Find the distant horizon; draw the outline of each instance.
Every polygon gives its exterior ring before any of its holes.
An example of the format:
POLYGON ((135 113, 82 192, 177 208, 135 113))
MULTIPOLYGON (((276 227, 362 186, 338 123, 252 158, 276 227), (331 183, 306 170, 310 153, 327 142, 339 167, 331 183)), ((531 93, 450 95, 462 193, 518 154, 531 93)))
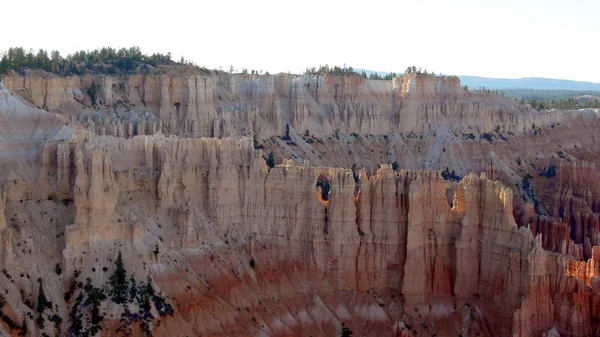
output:
MULTIPOLYGON (((249 71, 251 70, 262 71, 263 74, 267 72, 272 74, 283 73, 302 74, 306 68, 323 66, 325 65, 352 68, 359 73, 363 71, 367 72, 367 74, 374 73, 381 75, 392 73, 403 74, 405 70, 388 71, 372 70, 367 67, 356 67, 346 64, 334 64, 321 62, 317 64, 304 66, 300 69, 289 70, 285 71, 273 71, 268 68, 239 67, 235 65, 213 67, 202 64, 184 55, 176 56, 172 52, 167 50, 150 52, 135 44, 130 46, 124 47, 105 46, 83 49, 78 49, 67 52, 54 48, 31 48, 30 46, 16 45, 4 47, 0 50, 0 57, 11 48, 23 48, 26 52, 33 51, 34 55, 38 50, 43 49, 49 53, 57 49, 63 58, 76 52, 83 50, 87 52, 104 48, 112 48, 117 50, 121 48, 139 47, 144 54, 150 55, 155 53, 170 54, 172 62, 177 62, 183 57, 185 61, 190 61, 194 63, 198 66, 227 72, 231 66, 238 72, 245 68, 249 71)), ((596 84, 600 85, 600 80, 596 81, 590 80, 579 80, 572 77, 567 78, 563 77, 541 76, 522 76, 512 77, 508 76, 504 77, 492 76, 487 76, 483 74, 456 74, 441 72, 433 70, 433 74, 428 68, 420 66, 421 69, 426 70, 431 74, 448 76, 467 77, 475 77, 483 79, 506 80, 520 80, 529 79, 552 80, 568 81, 581 83, 596 84)), ((406 65, 403 69, 407 67, 414 65, 406 65)), ((0 40, 0 46, 4 45, 0 40)))
MULTIPOLYGON (((570 78, 556 78, 540 76, 514 77, 490 77, 479 75, 466 75, 446 74, 418 67, 419 71, 434 75, 455 76, 461 79, 461 82, 470 87, 486 87, 496 89, 517 89, 560 90, 600 90, 600 82, 582 81, 570 78)), ((150 53, 135 45, 128 47, 121 55, 119 48, 108 46, 93 49, 79 50, 72 53, 64 53, 58 50, 61 59, 66 59, 66 63, 79 62, 85 62, 84 58, 77 56, 76 52, 83 51, 88 53, 93 51, 97 52, 105 48, 109 48, 114 51, 104 54, 109 57, 105 64, 113 64, 122 55, 126 57, 138 55, 134 62, 149 62, 156 67, 154 54, 150 53), (70 58, 74 53, 77 61, 70 58)), ((31 67, 36 68, 39 63, 48 66, 52 62, 48 55, 52 55, 56 49, 52 48, 44 51, 47 55, 40 57, 37 49, 18 46, 13 46, 0 51, 0 56, 4 57, 11 48, 20 48, 22 57, 18 57, 19 53, 13 53, 12 59, 17 60, 12 67, 31 67), (28 54, 27 58, 22 53, 28 54)), ((364 72, 368 75, 375 73, 382 76, 392 73, 400 75, 405 71, 376 71, 366 68, 359 67, 355 68, 346 64, 340 65, 331 64, 328 69, 350 69, 359 74, 364 72)), ((227 67, 211 68, 219 71, 239 73, 244 71, 257 74, 272 73, 267 69, 241 68, 231 65, 227 67)), ((175 58, 171 52, 158 52, 163 60, 169 60, 175 64, 190 65, 207 68, 183 56, 184 63, 178 63, 182 58, 175 58), (189 64, 190 60, 194 64, 189 64)), ((291 73, 300 75, 309 69, 318 69, 324 64, 303 67, 304 70, 297 72, 287 71, 272 72, 273 74, 282 73, 291 73)), ((0 66, 0 72, 2 72, 2 64, 7 64, 3 57, 0 66)), ((62 60, 58 69, 63 69, 62 60)), ((9 57, 8 64, 12 61, 9 57)), ((416 66, 412 66, 414 70, 416 66)))
POLYGON ((551 78, 600 83, 600 66, 596 66, 600 45, 594 42, 597 36, 596 17, 600 9, 600 2, 593 0, 580 0, 575 2, 535 0, 519 1, 436 0, 408 1, 377 0, 370 2, 351 0, 344 2, 321 0, 307 0, 295 3, 272 0, 241 1, 234 0, 190 2, 183 0, 174 0, 162 5, 139 1, 106 0, 100 5, 69 0, 33 0, 26 5, 27 24, 23 24, 23 5, 15 0, 3 4, 5 27, 19 27, 1 38, 0 51, 13 46, 20 46, 59 50, 64 55, 80 50, 89 50, 102 46, 127 47, 136 45, 147 53, 170 51, 176 61, 182 56, 209 69, 226 69, 231 65, 249 69, 301 73, 306 66, 323 64, 338 65, 360 65, 368 69, 404 69, 409 65, 423 66, 444 74, 473 74, 477 76, 497 78, 551 78))
POLYGON ((450 76, 465 77, 473 77, 489 79, 502 80, 515 80, 532 79, 549 80, 553 80, 568 81, 582 83, 599 84, 600 86, 600 82, 587 81, 583 81, 575 80, 567 78, 561 78, 539 77, 519 77, 515 78, 501 77, 491 77, 476 75, 467 75, 461 74, 463 75, 452 75, 450 76))
MULTIPOLYGON (((598 84, 600 85, 600 82, 587 81, 583 81, 575 80, 571 78, 562 78, 550 77, 536 76, 514 77, 497 77, 477 75, 461 74, 446 74, 442 73, 442 76, 470 77, 476 77, 488 79, 503 80, 509 80, 513 81, 516 80, 531 79, 552 80, 567 81, 583 83, 598 84)), ((357 69, 359 73, 364 70, 368 75, 371 71, 380 75, 392 73, 401 74, 405 72, 393 71, 381 71, 373 70, 365 68, 354 68, 356 72, 357 69)), ((434 75, 439 75, 438 71, 434 75)))

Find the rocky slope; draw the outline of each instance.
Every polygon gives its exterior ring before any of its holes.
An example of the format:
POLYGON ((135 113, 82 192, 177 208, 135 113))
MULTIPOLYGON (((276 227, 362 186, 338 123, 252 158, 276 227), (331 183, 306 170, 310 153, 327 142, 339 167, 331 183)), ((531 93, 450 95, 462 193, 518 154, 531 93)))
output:
POLYGON ((5 76, 0 85, 0 264, 3 295, 0 331, 4 335, 140 336, 332 336, 349 327, 358 336, 592 336, 600 333, 597 278, 600 240, 598 216, 600 186, 596 169, 598 111, 536 111, 495 95, 464 92, 457 78, 409 75, 389 81, 370 81, 357 76, 236 75, 200 76, 61 77, 32 72, 5 76), (271 151, 279 165, 270 168, 264 160, 271 151))

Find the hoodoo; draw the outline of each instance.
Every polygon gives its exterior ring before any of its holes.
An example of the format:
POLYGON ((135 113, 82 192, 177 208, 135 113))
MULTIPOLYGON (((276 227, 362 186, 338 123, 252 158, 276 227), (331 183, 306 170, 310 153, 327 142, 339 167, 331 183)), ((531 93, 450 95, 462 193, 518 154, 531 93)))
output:
POLYGON ((200 71, 192 67, 163 66, 144 73, 59 75, 40 70, 10 71, 0 78, 0 334, 7 336, 333 336, 351 332, 358 336, 597 336, 600 332, 600 204, 598 110, 538 110, 493 93, 465 91, 457 77, 407 74, 388 80, 369 80, 357 74, 261 75, 200 71))

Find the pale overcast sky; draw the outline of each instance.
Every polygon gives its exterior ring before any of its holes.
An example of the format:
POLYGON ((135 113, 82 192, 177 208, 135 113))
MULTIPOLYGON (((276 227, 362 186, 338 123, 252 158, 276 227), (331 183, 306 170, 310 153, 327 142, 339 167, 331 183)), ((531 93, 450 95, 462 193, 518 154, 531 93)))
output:
POLYGON ((0 50, 4 51, 11 46, 30 48, 57 49, 63 54, 82 49, 92 49, 104 46, 120 47, 139 46, 146 53, 171 51, 176 60, 182 55, 206 67, 228 69, 230 65, 241 68, 299 72, 308 66, 323 64, 350 66, 381 71, 401 71, 410 65, 421 66, 438 73, 510 78, 525 77, 545 77, 600 82, 600 30, 599 26, 600 0, 434 0, 388 1, 368 0, 354 1, 304 0, 298 1, 272 0, 154 1, 108 0, 92 1, 70 0, 29 0, 25 1, 4 1, 2 5, 0 50))

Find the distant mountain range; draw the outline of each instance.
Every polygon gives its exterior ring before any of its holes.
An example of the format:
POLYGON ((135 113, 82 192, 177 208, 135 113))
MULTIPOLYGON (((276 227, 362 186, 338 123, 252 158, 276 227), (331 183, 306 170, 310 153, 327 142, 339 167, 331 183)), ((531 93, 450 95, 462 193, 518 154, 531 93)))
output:
MULTIPOLYGON (((459 75, 462 85, 466 85, 470 88, 475 89, 481 87, 485 87, 488 89, 524 89, 547 90, 587 90, 600 91, 600 83, 596 83, 579 81, 555 79, 530 77, 515 79, 493 78, 475 76, 459 75)), ((355 69, 356 72, 360 73, 364 71, 369 75, 372 73, 376 73, 382 76, 390 73, 388 72, 375 71, 364 69, 355 69)), ((400 75, 403 72, 395 72, 400 75)))
POLYGON ((525 89, 548 90, 600 90, 600 83, 555 79, 541 78, 526 78, 512 79, 492 78, 473 76, 459 76, 462 84, 474 89, 484 86, 489 89, 525 89))

